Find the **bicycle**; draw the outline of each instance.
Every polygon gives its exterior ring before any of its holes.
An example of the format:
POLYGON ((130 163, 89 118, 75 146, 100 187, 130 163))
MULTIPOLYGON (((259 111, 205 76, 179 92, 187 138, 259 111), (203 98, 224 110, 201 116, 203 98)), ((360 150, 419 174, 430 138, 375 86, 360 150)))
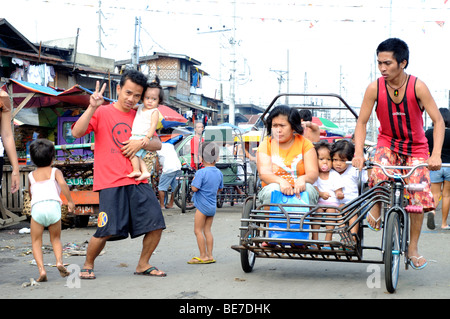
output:
POLYGON ((195 208, 193 201, 193 197, 194 193, 191 188, 191 184, 195 174, 195 171, 187 165, 183 165, 181 169, 183 174, 179 177, 178 176, 179 183, 174 192, 173 191, 174 200, 175 204, 181 209, 182 213, 186 213, 187 210, 191 210, 195 208))
POLYGON ((404 179, 409 178, 415 170, 421 167, 427 167, 429 164, 423 163, 411 167, 399 166, 384 166, 374 162, 370 165, 379 167, 386 176, 390 179, 391 195, 390 205, 384 207, 382 214, 384 222, 383 233, 383 260, 385 267, 385 282, 387 290, 391 293, 395 291, 398 284, 400 260, 402 254, 405 260, 405 270, 410 264, 410 260, 408 257, 409 233, 410 230, 408 214, 417 213, 423 213, 422 206, 407 204, 407 200, 404 193, 405 190, 412 194, 417 191, 423 191, 425 185, 421 184, 406 184, 404 179), (409 170, 409 173, 401 174, 397 172, 389 173, 388 170, 409 170))
MULTIPOLYGON (((241 221, 240 232, 240 244, 230 247, 240 253, 242 268, 244 272, 251 272, 254 266, 256 258, 269 258, 332 261, 384 264, 386 290, 392 294, 398 287, 400 259, 403 254, 405 258, 405 270, 409 265, 408 251, 409 237, 409 222, 408 213, 422 213, 422 207, 408 204, 405 196, 405 189, 410 193, 423 190, 423 184, 406 184, 405 180, 418 168, 427 166, 427 164, 420 164, 412 167, 396 166, 384 166, 371 162, 366 162, 366 168, 379 166, 388 179, 363 192, 359 196, 342 207, 336 208, 336 212, 330 213, 317 212, 330 207, 324 205, 274 204, 257 205, 257 195, 247 198, 244 205, 241 221), (379 246, 364 246, 364 230, 369 227, 363 222, 367 213, 374 205, 381 203, 382 229, 381 242, 379 246), (286 235, 282 238, 271 237, 269 233, 276 231, 288 234, 296 232, 309 233, 316 232, 325 234, 330 232, 339 236, 340 240, 311 240, 307 234, 303 237, 286 235), (367 250, 376 250, 381 252, 381 259, 367 259, 363 257, 367 250), (399 170, 409 170, 408 173, 389 172, 390 169, 399 170), (278 211, 272 215, 270 211, 270 207, 276 207, 278 211), (351 231, 359 224, 357 234, 351 231), (311 225, 318 225, 320 229, 312 229, 311 225), (333 229, 326 229, 326 225, 334 225, 333 229)), ((449 163, 442 166, 450 167, 449 163)))

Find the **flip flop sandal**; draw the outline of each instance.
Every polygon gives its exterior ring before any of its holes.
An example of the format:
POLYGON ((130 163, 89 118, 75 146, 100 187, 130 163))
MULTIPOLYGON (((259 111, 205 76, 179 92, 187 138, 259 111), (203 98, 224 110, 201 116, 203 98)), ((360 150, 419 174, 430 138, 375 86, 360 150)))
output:
POLYGON ((96 277, 93 271, 93 269, 81 269, 80 271, 79 278, 82 279, 96 279, 96 277), (80 273, 88 273, 88 275, 83 275, 80 273))
MULTIPOLYGON (((366 217, 367 224, 369 229, 371 229, 373 231, 377 232, 381 230, 381 228, 377 228, 372 227, 368 220, 367 219, 368 216, 370 216, 375 222, 376 225, 380 220, 381 219, 381 215, 377 218, 379 219, 375 219, 373 215, 369 212, 368 211, 368 215, 366 217)), ((381 223, 380 226, 381 227, 381 223)))
POLYGON ((159 277, 166 277, 167 275, 166 273, 158 274, 153 274, 150 272, 155 271, 159 271, 159 269, 154 266, 149 268, 143 272, 134 272, 134 275, 152 276, 159 277))
POLYGON ((186 263, 191 264, 208 264, 216 262, 216 260, 212 259, 214 260, 202 260, 202 259, 198 257, 194 257, 189 261, 186 263), (197 261, 192 261, 192 260, 196 260, 197 261))
POLYGON ((425 258, 422 256, 417 257, 415 256, 411 256, 409 259, 409 263, 412 268, 416 270, 420 270, 425 268, 427 266, 427 262, 426 262, 421 266, 416 266, 412 260, 411 258, 415 258, 418 262, 419 260, 425 258))

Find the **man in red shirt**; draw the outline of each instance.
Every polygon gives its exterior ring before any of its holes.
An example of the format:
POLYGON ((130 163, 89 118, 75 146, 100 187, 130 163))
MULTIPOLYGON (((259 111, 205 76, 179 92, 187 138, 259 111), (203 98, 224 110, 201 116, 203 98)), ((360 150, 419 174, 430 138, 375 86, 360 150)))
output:
MULTIPOLYGON (((426 84, 414 76, 404 73, 409 61, 409 49, 405 42, 396 38, 391 38, 381 42, 377 49, 378 67, 382 76, 370 84, 365 93, 355 131, 355 155, 352 161, 355 167, 361 169, 364 163, 364 143, 366 135, 366 127, 374 106, 377 102, 376 111, 377 117, 380 122, 377 149, 374 160, 382 165, 395 166, 411 166, 424 162, 428 163, 428 168, 418 168, 409 178, 409 183, 420 183, 425 180, 426 185, 423 192, 415 192, 413 199, 422 206, 423 210, 421 214, 410 214, 411 225, 410 230, 410 242, 408 253, 410 264, 414 269, 423 269, 427 264, 426 259, 418 253, 418 243, 423 221, 423 213, 434 209, 434 202, 430 189, 429 170, 439 170, 441 166, 441 152, 445 128, 443 119, 431 94, 426 84), (428 157, 428 146, 423 127, 422 111, 427 112, 433 122, 435 142, 432 155, 428 157)), ((381 209, 379 203, 368 213, 367 221, 373 230, 379 230, 381 226, 381 209)), ((379 180, 387 179, 378 167, 374 167, 370 176, 369 186, 374 186, 379 180)))
MULTIPOLYGON (((95 132, 94 169, 94 190, 99 192, 99 214, 97 231, 89 241, 85 263, 79 277, 85 279, 94 279, 94 261, 104 247, 107 240, 117 240, 127 238, 129 233, 133 239, 144 234, 142 251, 135 274, 154 276, 165 276, 166 274, 149 264, 149 259, 159 242, 162 231, 165 227, 164 219, 157 199, 147 180, 139 181, 126 176, 133 170, 129 158, 133 157, 140 148, 140 141, 130 141, 131 129, 136 112, 133 108, 140 100, 147 83, 147 77, 137 70, 126 70, 123 75, 117 88, 118 100, 113 104, 104 105, 103 93, 105 89, 105 85, 100 89, 98 81, 95 92, 91 95, 89 107, 72 127, 72 133, 74 137, 78 138, 91 132, 95 132)), ((153 138, 148 147, 149 151, 161 149, 161 141, 157 138, 153 138)))
POLYGON ((192 138, 190 142, 191 152, 191 167, 195 170, 199 170, 197 169, 201 168, 202 163, 201 156, 199 156, 199 146, 201 142, 204 142, 204 139, 202 137, 204 126, 202 122, 199 121, 195 123, 194 128, 194 137, 192 138))

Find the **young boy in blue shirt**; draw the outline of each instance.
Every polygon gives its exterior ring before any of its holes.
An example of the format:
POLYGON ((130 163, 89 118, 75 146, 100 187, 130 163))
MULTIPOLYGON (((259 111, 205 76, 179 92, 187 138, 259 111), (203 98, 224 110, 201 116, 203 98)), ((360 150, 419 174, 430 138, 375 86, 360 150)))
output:
POLYGON ((194 221, 194 232, 196 236, 200 255, 199 257, 193 257, 187 264, 205 264, 214 263, 215 261, 212 255, 213 245, 213 236, 211 232, 211 227, 216 210, 217 200, 217 193, 221 191, 223 187, 223 174, 214 166, 219 156, 219 148, 214 142, 206 142, 201 145, 202 156, 204 168, 197 171, 192 182, 191 187, 194 193, 193 199, 196 210, 194 221))

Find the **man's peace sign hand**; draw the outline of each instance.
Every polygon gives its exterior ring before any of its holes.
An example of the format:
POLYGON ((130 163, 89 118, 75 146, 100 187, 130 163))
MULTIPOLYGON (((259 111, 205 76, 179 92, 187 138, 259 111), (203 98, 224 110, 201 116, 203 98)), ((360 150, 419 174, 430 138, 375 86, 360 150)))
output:
POLYGON ((90 106, 96 108, 103 104, 104 102, 103 94, 106 88, 106 83, 104 83, 100 91, 100 84, 98 80, 96 83, 96 86, 95 91, 90 97, 90 106))

